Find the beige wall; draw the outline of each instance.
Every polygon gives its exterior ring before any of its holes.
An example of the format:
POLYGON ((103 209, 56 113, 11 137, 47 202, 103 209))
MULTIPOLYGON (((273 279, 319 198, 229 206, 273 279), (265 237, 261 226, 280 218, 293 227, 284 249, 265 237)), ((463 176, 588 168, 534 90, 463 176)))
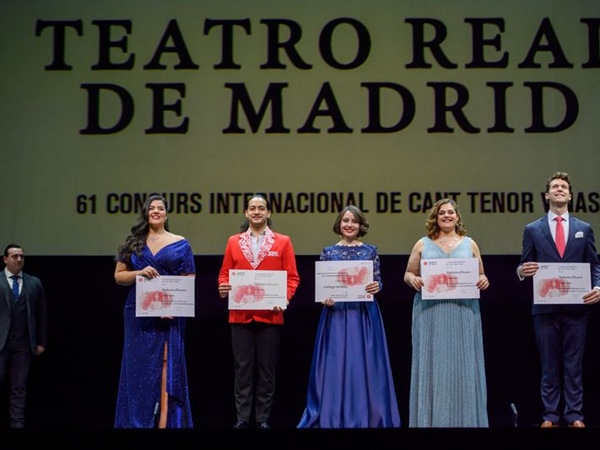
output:
MULTIPOLYGON (((140 1, 0 1, 0 10, 0 243, 19 242, 33 255, 111 255, 136 219, 132 200, 154 192, 167 193, 176 205, 170 215, 172 230, 189 238, 196 254, 222 254, 227 236, 237 231, 242 218, 243 193, 265 192, 282 199, 282 208, 272 214, 275 230, 291 235, 298 254, 314 254, 335 240, 331 228, 339 200, 359 202, 373 226, 366 239, 384 254, 406 254, 424 231, 425 212, 438 197, 452 194, 460 205, 468 231, 486 254, 519 254, 523 225, 545 213, 542 192, 549 173, 561 169, 572 174, 575 192, 574 214, 599 229, 600 108, 599 55, 590 53, 590 40, 599 40, 590 23, 600 19, 600 1, 425 1, 140 1), (263 68, 268 59, 268 31, 276 21, 292 22, 300 37, 293 47, 304 66, 280 48, 280 68, 263 68), (268 91, 280 85, 280 113, 271 102, 253 130, 247 113, 233 98, 241 89, 257 113, 268 91), (224 26, 208 27, 211 21, 239 21, 231 30, 231 47, 223 47, 224 26), (366 132, 378 116, 383 128, 406 122, 394 132, 366 132), (382 85, 377 109, 369 100, 376 84, 382 85), (437 41, 436 51, 418 51, 420 42, 437 41), (116 90, 134 106, 127 117, 116 90), (490 67, 471 67, 480 47, 483 61, 490 67), (99 127, 113 132, 99 134, 89 116, 96 113, 99 127), (460 115, 443 111, 461 100, 460 115), (109 84, 113 90, 101 90, 97 104, 91 92, 109 84), (146 68, 157 56, 163 70, 146 68), (119 132, 115 128, 121 117, 130 119, 119 132), (166 130, 157 134, 156 116, 166 130), (188 55, 188 69, 177 68, 188 55), (363 59, 353 68, 350 63, 361 55, 363 59), (228 60, 238 68, 221 68, 228 60), (428 67, 414 67, 421 59, 428 67)), ((277 37, 282 43, 295 36, 282 24, 277 37)))

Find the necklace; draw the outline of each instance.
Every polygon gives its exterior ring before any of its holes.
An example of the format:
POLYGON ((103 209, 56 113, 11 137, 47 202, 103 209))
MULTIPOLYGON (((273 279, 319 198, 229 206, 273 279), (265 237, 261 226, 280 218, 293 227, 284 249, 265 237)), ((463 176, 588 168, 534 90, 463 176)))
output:
POLYGON ((146 239, 152 243, 154 243, 162 237, 166 233, 162 233, 155 236, 151 236, 149 235, 146 239))
POLYGON ((445 245, 449 247, 453 247, 456 243, 458 240, 457 236, 452 238, 442 239, 439 240, 442 245, 445 245))

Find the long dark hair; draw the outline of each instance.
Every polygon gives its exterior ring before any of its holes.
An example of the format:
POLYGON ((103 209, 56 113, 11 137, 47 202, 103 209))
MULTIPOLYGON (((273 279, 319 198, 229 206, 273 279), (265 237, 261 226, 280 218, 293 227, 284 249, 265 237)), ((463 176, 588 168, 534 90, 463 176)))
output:
MULTIPOLYGON (((267 209, 267 211, 271 212, 271 207, 269 202, 265 196, 261 194, 254 194, 246 200, 244 208, 244 213, 248 209, 250 201, 256 199, 260 199, 264 201, 267 209)), ((240 227, 240 231, 243 232, 247 231, 249 227, 249 221, 245 218, 240 227)), ((267 220, 267 226, 271 229, 272 223, 270 216, 267 220)))
MULTIPOLYGON (((154 193, 147 198, 142 207, 133 226, 131 227, 130 232, 123 243, 119 247, 115 260, 123 263, 130 267, 131 265, 131 258, 133 254, 139 255, 144 246, 149 230, 149 220, 148 222, 149 209, 152 202, 158 200, 162 202, 168 211, 168 205, 166 199, 162 196, 154 193)), ((166 231, 169 231, 168 223, 166 220, 164 226, 166 231)))

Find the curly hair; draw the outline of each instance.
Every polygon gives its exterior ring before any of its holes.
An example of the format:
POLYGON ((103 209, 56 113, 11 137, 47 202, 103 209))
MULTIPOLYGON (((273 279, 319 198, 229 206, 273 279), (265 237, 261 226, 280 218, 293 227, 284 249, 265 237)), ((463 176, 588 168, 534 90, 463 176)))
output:
MULTIPOLYGON (((160 200, 168 211, 168 205, 166 200, 162 195, 154 194, 148 197, 144 203, 133 226, 131 227, 130 232, 123 243, 119 246, 115 260, 123 263, 131 268, 131 258, 133 254, 139 255, 144 246, 149 230, 149 222, 148 218, 150 205, 153 201, 160 200)), ((168 222, 165 221, 165 230, 169 232, 168 222)))
POLYGON ((569 192, 572 193, 572 186, 569 174, 565 172, 562 172, 558 171, 560 172, 555 172, 551 174, 548 178, 546 182, 545 191, 547 194, 550 190, 550 186, 552 181, 556 179, 559 179, 564 181, 568 184, 569 188, 569 192))
POLYGON ((360 227, 358 232, 357 237, 362 237, 366 235, 370 226, 363 212, 357 207, 353 205, 347 205, 340 211, 336 219, 332 228, 335 234, 340 236, 341 232, 341 222, 343 217, 346 212, 351 212, 359 223, 360 227))
POLYGON ((466 235, 466 232, 459 209, 455 201, 449 198, 445 198, 437 201, 430 210, 427 219, 425 223, 425 227, 427 231, 427 236, 432 239, 436 239, 439 235, 440 231, 437 221, 437 216, 442 205, 449 204, 454 208, 458 219, 455 229, 456 233, 460 236, 466 235))

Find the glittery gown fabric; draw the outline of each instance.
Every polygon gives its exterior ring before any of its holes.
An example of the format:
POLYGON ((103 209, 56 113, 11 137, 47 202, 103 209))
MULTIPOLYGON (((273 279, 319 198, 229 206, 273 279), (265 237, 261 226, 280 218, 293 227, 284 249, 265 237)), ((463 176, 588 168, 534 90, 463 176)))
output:
MULTIPOLYGON (((116 407, 115 428, 154 428, 158 421, 164 346, 166 341, 168 345, 167 376, 167 391, 169 399, 167 428, 192 428, 193 424, 189 398, 184 344, 186 317, 163 319, 156 317, 135 317, 135 283, 128 293, 124 308, 124 346, 116 407)), ((195 267, 192 249, 188 241, 184 239, 166 246, 153 255, 146 245, 140 255, 132 255, 133 270, 139 270, 149 265, 157 269, 161 275, 175 275, 195 273, 195 267)))
MULTIPOLYGON (((318 324, 307 390, 307 404, 297 428, 369 428, 400 427, 400 419, 383 321, 378 304, 375 300, 371 302, 337 302, 331 307, 324 307, 318 324)), ((320 260, 374 260, 374 280, 381 282, 379 258, 376 247, 366 244, 359 246, 345 246, 337 245, 326 247, 321 254, 320 260)))
MULTIPOLYGON (((409 427, 488 427, 486 379, 485 372, 482 330, 479 299, 422 300, 420 291, 414 297, 412 319, 412 360, 409 407, 409 427)), ((471 239, 466 236, 448 255, 429 238, 425 238, 421 259, 472 258, 471 239)))

